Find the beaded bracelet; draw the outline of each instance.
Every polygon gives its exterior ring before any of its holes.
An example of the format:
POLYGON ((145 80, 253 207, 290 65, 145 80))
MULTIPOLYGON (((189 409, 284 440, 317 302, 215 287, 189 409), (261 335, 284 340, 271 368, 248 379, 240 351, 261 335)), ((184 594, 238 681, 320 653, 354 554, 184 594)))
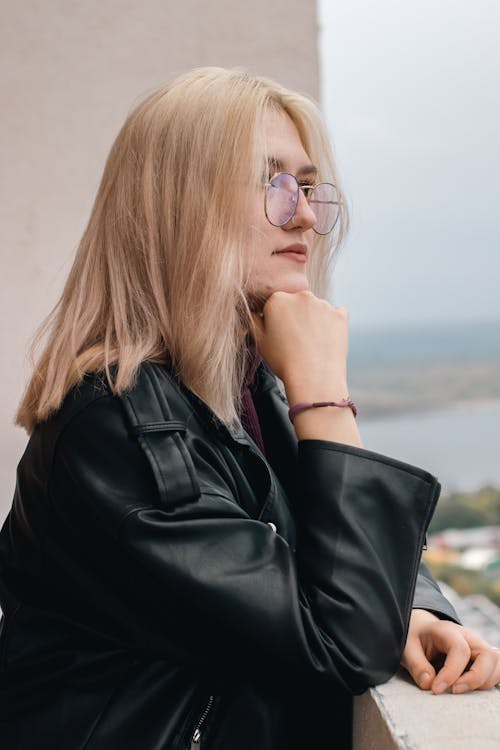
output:
POLYGON ((349 399, 343 399, 338 402, 329 402, 299 403, 289 408, 288 416, 293 425, 296 416, 300 413, 309 409, 329 406, 340 407, 346 407, 350 408, 355 418, 357 415, 357 408, 353 401, 349 399))

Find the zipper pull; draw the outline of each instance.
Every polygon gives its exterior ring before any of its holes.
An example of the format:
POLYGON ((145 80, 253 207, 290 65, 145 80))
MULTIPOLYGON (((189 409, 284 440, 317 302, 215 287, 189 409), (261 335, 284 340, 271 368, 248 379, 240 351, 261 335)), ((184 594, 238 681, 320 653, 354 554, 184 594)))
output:
POLYGON ((214 700, 214 696, 210 696, 207 704, 200 718, 192 736, 191 743, 191 750, 200 750, 201 736, 201 729, 209 714, 213 704, 214 700))

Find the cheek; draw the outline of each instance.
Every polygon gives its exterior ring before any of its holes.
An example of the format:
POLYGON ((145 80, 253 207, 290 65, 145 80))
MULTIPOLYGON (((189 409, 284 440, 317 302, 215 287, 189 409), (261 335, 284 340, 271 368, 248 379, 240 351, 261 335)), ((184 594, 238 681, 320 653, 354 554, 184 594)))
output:
POLYGON ((264 232, 257 227, 253 226, 250 230, 245 250, 244 266, 245 280, 245 287, 250 288, 254 286, 257 279, 265 275, 266 256, 270 256, 270 252, 267 248, 269 244, 264 232))
POLYGON ((266 285, 269 281, 273 270, 271 262, 272 258, 270 258, 258 250, 248 259, 246 270, 246 288, 253 289, 260 288, 266 285))
POLYGON ((248 259, 249 265, 254 266, 260 265, 272 256, 273 250, 277 247, 276 240, 272 235, 267 226, 255 224, 251 226, 248 238, 246 253, 248 259))

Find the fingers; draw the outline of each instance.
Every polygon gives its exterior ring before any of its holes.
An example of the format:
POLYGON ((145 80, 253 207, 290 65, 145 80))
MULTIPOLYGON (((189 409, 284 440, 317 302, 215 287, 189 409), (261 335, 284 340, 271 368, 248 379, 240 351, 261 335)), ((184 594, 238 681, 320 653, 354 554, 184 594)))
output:
POLYGON ((473 661, 471 665, 452 686, 452 692, 457 694, 479 689, 491 689, 500 679, 500 653, 490 647, 486 647, 486 649, 479 652, 473 661))
POLYGON ((295 401, 334 401, 346 397, 346 363, 348 347, 348 314, 345 308, 333 307, 325 300, 320 299, 308 291, 294 293, 274 292, 267 300, 260 315, 253 315, 256 344, 260 354, 278 377, 284 382, 289 398, 293 397, 295 401))
POLYGON ((434 694, 440 694, 447 691, 463 673, 469 663, 471 656, 471 649, 466 639, 462 635, 449 632, 440 650, 443 653, 447 653, 443 667, 438 672, 432 682, 431 689, 434 694))
POLYGON ((434 694, 441 694, 448 691, 458 694, 480 689, 489 689, 500 682, 500 651, 492 647, 473 631, 452 622, 439 620, 425 612, 414 610, 410 624, 407 644, 404 650, 401 662, 421 689, 431 689, 434 694), (442 662, 442 667, 436 672, 432 663, 442 662))
POLYGON ((435 670, 433 666, 426 656, 420 641, 418 638, 409 638, 403 653, 402 665, 409 673, 415 682, 421 689, 425 690, 429 689, 435 677, 435 670))
POLYGON ((492 688, 500 679, 500 652, 496 651, 473 631, 450 622, 441 622, 430 625, 425 634, 423 640, 428 653, 445 655, 444 663, 431 682, 430 687, 434 694, 441 694, 449 690, 455 693, 462 693, 472 690, 492 688))

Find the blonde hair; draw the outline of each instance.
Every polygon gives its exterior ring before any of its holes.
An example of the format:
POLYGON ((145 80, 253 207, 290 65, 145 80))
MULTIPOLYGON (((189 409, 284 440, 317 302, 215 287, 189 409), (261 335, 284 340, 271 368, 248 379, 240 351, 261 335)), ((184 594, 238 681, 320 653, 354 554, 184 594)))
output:
MULTIPOLYGON (((241 385, 247 363, 246 335, 252 331, 252 318, 244 292, 244 258, 248 227, 244 226, 252 191, 232 187, 258 185, 266 156, 263 149, 264 116, 270 107, 288 114, 296 126, 309 158, 319 167, 319 179, 337 180, 325 126, 316 105, 306 97, 288 90, 268 78, 253 77, 239 70, 200 68, 190 72, 148 96, 128 117, 111 149, 87 227, 82 238, 62 296, 36 336, 47 340, 19 408, 16 422, 29 431, 59 408, 66 394, 87 373, 105 371, 113 393, 120 393, 130 388, 142 360, 169 362, 182 382, 206 402, 226 423, 236 419, 241 385)), ((326 295, 329 263, 347 225, 345 206, 333 236, 317 236, 309 267, 309 282, 315 294, 326 295)))

